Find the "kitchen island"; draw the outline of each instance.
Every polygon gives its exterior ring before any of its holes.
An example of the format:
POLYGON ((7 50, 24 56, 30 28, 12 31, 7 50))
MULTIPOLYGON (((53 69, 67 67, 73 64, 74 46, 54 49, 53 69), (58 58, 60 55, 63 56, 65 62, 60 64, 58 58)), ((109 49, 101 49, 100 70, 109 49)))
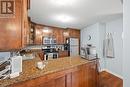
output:
POLYGON ((38 57, 31 60, 29 60, 23 61, 23 71, 20 75, 19 77, 11 79, 1 80, 0 83, 0 87, 98 87, 98 64, 97 60, 90 61, 83 59, 78 56, 76 57, 69 57, 61 58, 53 60, 50 60, 46 61, 46 66, 43 70, 39 70, 36 66, 36 63, 40 61, 42 61, 38 57))

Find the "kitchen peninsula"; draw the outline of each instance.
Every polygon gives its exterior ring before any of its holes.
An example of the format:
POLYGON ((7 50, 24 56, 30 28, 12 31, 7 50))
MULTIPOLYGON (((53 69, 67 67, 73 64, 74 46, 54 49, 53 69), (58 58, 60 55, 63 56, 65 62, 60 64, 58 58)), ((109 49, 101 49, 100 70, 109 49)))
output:
POLYGON ((0 87, 97 87, 98 83, 98 64, 97 60, 90 61, 83 59, 78 56, 76 57, 66 57, 53 60, 48 60, 44 69, 42 70, 38 70, 40 69, 36 68, 36 63, 40 61, 41 61, 40 58, 37 57, 32 60, 27 60, 23 61, 23 71, 20 75, 19 77, 11 79, 1 80, 0 83, 0 87))

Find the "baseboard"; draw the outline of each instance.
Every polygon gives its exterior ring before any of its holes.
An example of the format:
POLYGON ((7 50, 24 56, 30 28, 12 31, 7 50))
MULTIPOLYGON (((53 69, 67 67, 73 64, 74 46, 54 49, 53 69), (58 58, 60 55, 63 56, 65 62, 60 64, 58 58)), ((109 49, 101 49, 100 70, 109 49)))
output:
POLYGON ((119 78, 123 80, 123 77, 122 76, 111 71, 107 69, 102 69, 101 72, 104 71, 105 71, 114 75, 119 78))

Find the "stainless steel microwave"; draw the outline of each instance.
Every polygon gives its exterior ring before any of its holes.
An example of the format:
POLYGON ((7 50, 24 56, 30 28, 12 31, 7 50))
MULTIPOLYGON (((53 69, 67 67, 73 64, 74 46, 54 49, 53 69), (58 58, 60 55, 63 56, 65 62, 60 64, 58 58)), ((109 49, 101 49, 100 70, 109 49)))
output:
POLYGON ((52 37, 43 37, 43 44, 56 44, 56 38, 52 37))

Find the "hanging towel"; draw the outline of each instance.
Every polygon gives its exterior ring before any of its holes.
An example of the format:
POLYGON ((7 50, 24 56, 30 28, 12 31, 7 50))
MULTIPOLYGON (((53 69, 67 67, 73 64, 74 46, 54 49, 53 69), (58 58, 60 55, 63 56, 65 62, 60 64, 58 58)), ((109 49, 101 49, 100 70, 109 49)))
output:
POLYGON ((114 47, 113 38, 111 33, 107 33, 109 34, 106 34, 106 37, 104 41, 104 45, 103 49, 104 47, 103 51, 104 53, 103 52, 104 56, 105 57, 110 58, 114 58, 115 56, 114 51, 114 47))

